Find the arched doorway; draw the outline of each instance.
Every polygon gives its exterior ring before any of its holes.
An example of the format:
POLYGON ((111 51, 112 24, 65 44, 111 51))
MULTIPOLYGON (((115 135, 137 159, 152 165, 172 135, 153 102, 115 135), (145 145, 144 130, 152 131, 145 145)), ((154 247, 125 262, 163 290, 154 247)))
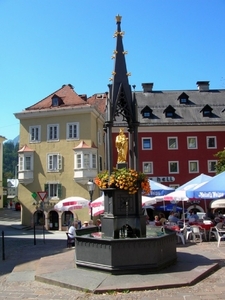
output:
POLYGON ((33 216, 34 226, 43 226, 45 223, 45 219, 44 212, 42 210, 39 210, 35 211, 35 212, 33 216))
POLYGON ((59 230, 59 217, 57 212, 55 211, 50 211, 49 214, 49 229, 52 230, 59 230))

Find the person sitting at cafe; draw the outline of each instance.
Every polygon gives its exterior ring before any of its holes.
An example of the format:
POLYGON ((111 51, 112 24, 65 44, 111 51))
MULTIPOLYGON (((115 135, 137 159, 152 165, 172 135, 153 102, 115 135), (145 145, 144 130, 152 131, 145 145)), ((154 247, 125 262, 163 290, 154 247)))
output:
POLYGON ((88 221, 84 221, 83 225, 82 225, 81 229, 86 228, 88 227, 89 223, 88 221))
POLYGON ((160 213, 159 216, 159 221, 162 225, 166 225, 165 224, 167 221, 167 219, 166 219, 164 214, 162 213, 160 213))
POLYGON ((176 217, 175 213, 173 212, 175 211, 171 211, 170 216, 169 214, 168 221, 171 223, 177 223, 180 219, 176 217))
POLYGON ((78 224, 77 222, 73 222, 69 228, 68 233, 69 238, 73 239, 73 237, 74 239, 76 235, 76 231, 78 224))
POLYGON ((156 214, 154 218, 155 222, 156 227, 157 226, 162 225, 162 224, 159 220, 159 216, 157 215, 156 214))
POLYGON ((204 219, 213 221, 215 217, 214 213, 213 213, 211 208, 210 207, 207 211, 204 219))

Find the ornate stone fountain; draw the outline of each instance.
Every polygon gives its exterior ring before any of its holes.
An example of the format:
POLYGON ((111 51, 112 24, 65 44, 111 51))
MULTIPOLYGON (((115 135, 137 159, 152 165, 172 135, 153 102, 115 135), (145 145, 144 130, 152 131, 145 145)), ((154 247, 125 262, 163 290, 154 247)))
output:
MULTIPOLYGON (((176 234, 165 230, 157 229, 150 235, 146 235, 146 219, 142 212, 141 188, 134 194, 129 194, 127 191, 116 188, 106 188, 104 191, 104 201, 105 211, 102 217, 102 232, 98 235, 91 234, 76 237, 76 245, 75 250, 77 267, 85 267, 104 270, 114 273, 130 273, 144 271, 152 272, 170 265, 176 261, 176 234)), ((121 16, 116 16, 117 28, 115 35, 117 39, 116 48, 114 52, 115 58, 115 67, 113 73, 113 83, 109 87, 109 93, 107 102, 105 128, 106 136, 106 161, 109 174, 113 173, 113 156, 112 127, 118 127, 122 119, 127 126, 128 136, 127 140, 128 146, 128 162, 124 159, 126 151, 125 144, 122 149, 123 153, 119 152, 119 147, 116 141, 118 155, 117 168, 130 168, 139 171, 138 158, 138 133, 137 106, 135 95, 131 93, 131 88, 128 81, 128 75, 126 67, 125 56, 126 53, 123 48, 122 38, 124 34, 121 30, 120 26, 121 22, 121 16), (119 122, 115 121, 118 117, 119 122)))

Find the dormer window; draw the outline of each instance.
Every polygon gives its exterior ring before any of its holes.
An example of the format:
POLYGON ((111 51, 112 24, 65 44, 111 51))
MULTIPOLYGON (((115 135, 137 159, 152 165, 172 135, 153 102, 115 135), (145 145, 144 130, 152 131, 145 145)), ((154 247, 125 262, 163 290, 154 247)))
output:
POLYGON ((203 117, 210 117, 212 114, 212 110, 213 110, 208 104, 204 106, 204 107, 200 112, 204 113, 203 114, 203 117))
POLYGON ((185 93, 183 92, 178 98, 177 100, 179 100, 180 104, 187 104, 189 100, 189 96, 185 93))
POLYGON ((152 116, 152 112, 153 110, 148 106, 144 107, 141 111, 142 117, 145 118, 151 118, 152 116))
POLYGON ((52 105, 53 107, 60 106, 63 102, 61 98, 56 95, 55 94, 52 98, 52 105))
POLYGON ((176 110, 170 105, 162 112, 164 113, 166 118, 173 118, 175 116, 175 112, 176 110))

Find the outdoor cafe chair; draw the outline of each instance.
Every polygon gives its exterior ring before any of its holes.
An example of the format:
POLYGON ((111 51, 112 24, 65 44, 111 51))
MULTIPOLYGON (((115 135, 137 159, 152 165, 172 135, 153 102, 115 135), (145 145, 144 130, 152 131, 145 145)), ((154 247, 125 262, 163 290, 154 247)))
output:
POLYGON ((186 242, 186 238, 187 226, 184 226, 182 229, 181 227, 179 231, 176 231, 176 234, 179 240, 180 238, 183 244, 187 243, 186 242))
POLYGON ((220 245, 220 243, 222 239, 225 239, 225 229, 220 229, 216 227, 215 226, 216 229, 218 241, 217 246, 218 248, 220 245))
POLYGON ((224 223, 220 222, 216 224, 216 226, 210 228, 209 235, 209 242, 213 236, 218 242, 218 234, 216 228, 218 229, 222 229, 223 225, 223 224, 224 223))
POLYGON ((68 231, 67 233, 66 231, 67 239, 67 248, 69 248, 75 246, 75 238, 73 238, 69 237, 68 231))
POLYGON ((195 225, 193 225, 192 227, 191 225, 192 237, 195 243, 198 239, 201 243, 202 241, 202 235, 203 237, 203 234, 206 239, 206 235, 205 230, 202 230, 199 226, 195 225))

